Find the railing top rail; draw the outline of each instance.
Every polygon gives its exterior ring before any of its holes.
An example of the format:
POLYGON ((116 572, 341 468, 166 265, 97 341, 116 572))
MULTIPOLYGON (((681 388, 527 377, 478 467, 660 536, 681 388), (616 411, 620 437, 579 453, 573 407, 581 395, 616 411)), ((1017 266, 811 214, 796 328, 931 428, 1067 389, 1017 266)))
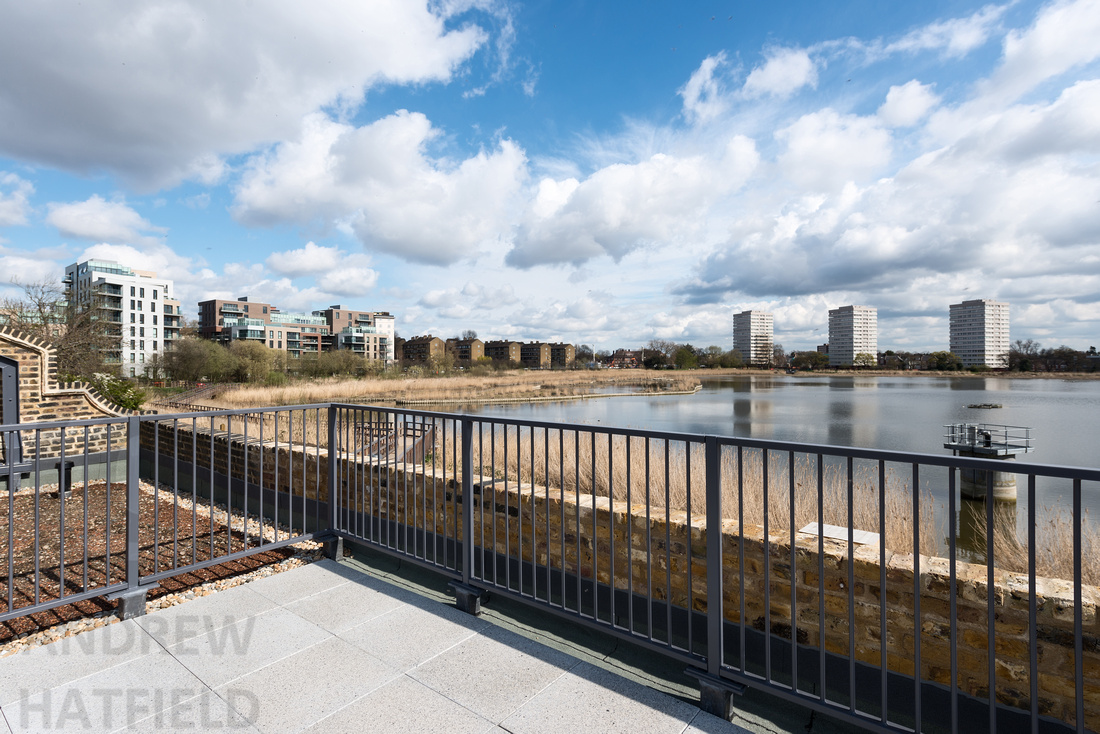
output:
POLYGON ((187 418, 211 418, 252 414, 270 414, 281 412, 308 410, 328 409, 331 404, 327 403, 316 403, 299 405, 256 408, 220 409, 207 410, 196 412, 170 413, 162 413, 138 416, 141 421, 160 421, 187 418))
POLYGON ((33 431, 34 430, 51 430, 63 428, 67 429, 88 426, 99 426, 107 424, 121 426, 126 424, 129 416, 106 417, 91 419, 47 421, 0 425, 0 433, 33 431))

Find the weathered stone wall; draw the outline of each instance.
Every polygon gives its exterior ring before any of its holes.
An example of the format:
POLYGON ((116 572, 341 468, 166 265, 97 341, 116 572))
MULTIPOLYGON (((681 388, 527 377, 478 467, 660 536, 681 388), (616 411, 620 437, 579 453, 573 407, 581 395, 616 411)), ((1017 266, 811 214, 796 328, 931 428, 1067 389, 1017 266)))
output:
MULTIPOLYGON (((706 547, 708 531, 704 517, 656 508, 622 502, 555 489, 474 476, 474 538, 498 550, 521 554, 524 559, 626 589, 701 612, 706 611, 706 547), (615 576, 610 575, 613 537, 615 576)), ((886 552, 886 585, 883 591, 878 545, 858 545, 852 552, 854 588, 848 589, 848 543, 826 538, 820 555, 817 535, 796 534, 793 571, 789 533, 770 532, 768 577, 764 572, 764 529, 725 519, 722 528, 725 619, 740 623, 740 556, 743 548, 745 580, 745 624, 765 629, 764 587, 770 583, 770 620, 773 633, 790 638, 792 576, 797 600, 796 631, 800 643, 817 647, 824 629, 824 649, 845 656, 853 633, 857 660, 876 666, 881 662, 880 613, 885 598, 888 669, 913 675, 915 635, 913 556, 886 552), (824 621, 818 617, 820 586, 824 591, 824 621), (848 625, 850 598, 854 605, 855 630, 848 625), (825 576, 819 580, 819 559, 825 576)), ((348 457, 340 460, 341 505, 461 539, 461 489, 439 469, 409 464, 364 467, 348 457), (417 501, 405 511, 405 496, 417 501)), ((1037 581, 1039 712, 1073 724, 1075 709, 1072 583, 1041 578, 1037 581)), ((1028 575, 994 570, 995 656, 998 701, 1025 709, 1029 707, 1028 575)), ((988 614, 985 566, 956 563, 958 689, 979 698, 988 697, 988 614)), ((948 559, 920 556, 920 603, 921 679, 950 684, 950 578, 948 559)), ((275 487, 281 490, 327 502, 327 451, 310 447, 307 452, 249 441, 247 461, 249 482, 275 487)), ((1100 588, 1083 588, 1085 724, 1091 729, 1100 727, 1100 588)), ((223 434, 214 437, 214 468, 243 478, 246 461, 243 441, 223 434)), ((199 423, 198 464, 207 467, 211 451, 209 431, 199 423)), ((178 435, 180 460, 191 461, 190 422, 178 435)), ((170 423, 161 428, 161 453, 175 441, 170 423)), ((143 432, 142 446, 152 448, 152 430, 143 432)))
MULTIPOLYGON (((0 326, 0 355, 17 363, 20 425, 54 421, 92 419, 125 416, 133 413, 110 402, 85 383, 59 383, 54 349, 49 343, 32 336, 0 326)), ((86 448, 84 429, 70 429, 65 432, 65 451, 69 457, 82 452, 97 453, 108 450, 108 437, 105 425, 89 428, 86 448)), ((36 446, 41 446, 41 458, 53 458, 60 454, 61 430, 43 430, 37 438, 34 430, 21 431, 24 462, 36 457, 36 446)), ((111 429, 110 446, 111 451, 124 449, 126 445, 125 430, 116 426, 111 429)), ((3 455, 4 449, 0 440, 0 462, 8 460, 3 455)))

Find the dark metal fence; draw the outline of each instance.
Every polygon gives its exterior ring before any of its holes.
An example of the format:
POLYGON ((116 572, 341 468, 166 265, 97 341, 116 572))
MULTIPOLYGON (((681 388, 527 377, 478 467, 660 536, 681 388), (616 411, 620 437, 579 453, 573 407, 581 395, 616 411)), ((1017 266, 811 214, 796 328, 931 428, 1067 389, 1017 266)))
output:
POLYGON ((307 539, 342 539, 397 555, 452 576, 461 601, 473 609, 484 592, 507 595, 682 661, 699 678, 706 706, 721 713, 731 694, 753 687, 864 727, 892 731, 1083 731, 1100 726, 1099 536, 1081 508, 1100 487, 1100 470, 905 453, 338 404, 0 427, 0 440, 22 439, 23 463, 0 465, 0 487, 26 486, 8 494, 1 536, 8 548, 5 619, 106 593, 135 595, 166 577, 307 539), (991 486, 1011 472, 1019 483, 1016 503, 966 500, 959 491, 962 474, 981 470, 991 486), (50 467, 57 468, 58 488, 48 483, 50 467))

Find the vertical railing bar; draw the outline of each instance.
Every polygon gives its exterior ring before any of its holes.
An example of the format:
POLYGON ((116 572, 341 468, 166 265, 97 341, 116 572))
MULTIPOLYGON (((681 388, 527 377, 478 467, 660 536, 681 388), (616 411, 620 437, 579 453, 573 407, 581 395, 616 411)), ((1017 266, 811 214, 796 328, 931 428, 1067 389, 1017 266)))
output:
POLYGON ((126 545, 126 581, 128 590, 135 590, 140 586, 139 573, 140 529, 139 480, 140 462, 140 419, 136 416, 129 416, 127 420, 127 446, 126 453, 127 459, 126 482, 126 525, 125 529, 126 545))
MULTIPOLYGON (((1028 514, 1028 576, 1029 592, 1028 617, 1029 641, 1037 641, 1037 613, 1036 524, 1036 476, 1029 473, 1027 492, 1028 514)), ((1029 666, 1030 722, 1032 734, 1038 734, 1039 728, 1038 693, 1038 644, 1029 644, 1029 666)))
MULTIPOLYGON (((303 408, 301 418, 302 427, 301 460, 301 526, 298 535, 303 535, 306 531, 308 512, 306 501, 307 497, 308 441, 309 424, 307 411, 303 408)), ((315 424, 315 434, 320 429, 315 424)), ((315 439, 319 444, 319 439, 315 439)))
POLYGON ((471 418, 463 417, 461 427, 462 459, 462 476, 461 480, 462 492, 463 521, 462 544, 463 551, 462 562, 462 575, 463 583, 469 585, 473 577, 474 557, 473 526, 473 443, 472 437, 473 427, 473 422, 471 418))
POLYGON ((580 447, 579 430, 574 429, 574 464, 575 498, 574 506, 575 524, 576 567, 575 571, 576 585, 576 601, 578 614, 583 614, 582 594, 581 549, 580 490, 580 447))
MULTIPOLYGON (((887 633, 886 604, 886 531, 885 521, 886 505, 886 477, 885 462, 880 459, 878 463, 879 527, 879 568, 880 582, 879 597, 880 619, 880 721, 885 725, 888 720, 887 662, 887 650, 888 646, 887 633)), ((919 679, 919 671, 915 671, 915 677, 919 679)))
MULTIPOLYGON (((407 555, 415 556, 415 536, 413 536, 413 548, 411 553, 409 548, 410 534, 414 532, 416 520, 415 496, 416 492, 416 476, 413 474, 413 497, 412 508, 413 518, 410 524, 409 517, 410 504, 409 499, 409 460, 408 440, 410 423, 408 414, 404 414, 401 433, 403 478, 402 487, 402 518, 404 531, 401 535, 403 546, 402 550, 407 555)), ((415 431, 415 421, 412 425, 415 431)))
MULTIPOLYGON (((433 418, 431 426, 431 448, 432 464, 431 468, 432 482, 432 510, 433 524, 431 536, 432 552, 432 565, 438 565, 438 546, 437 539, 439 535, 437 523, 438 494, 437 457, 436 441, 437 427, 443 425, 443 419, 433 418)), ((463 503, 473 503, 471 479, 471 491, 469 495, 463 495, 463 503)), ((463 535, 474 533, 472 524, 463 528, 463 535)), ((427 537, 425 537, 425 560, 427 560, 427 537)), ((444 491, 446 488, 446 475, 443 471, 444 491)), ((425 514, 425 534, 427 531, 427 514, 425 514)), ((423 442, 427 448, 427 436, 425 436, 423 442)), ((427 497, 425 492, 425 511, 427 497)), ((471 444, 471 457, 472 455, 472 442, 471 444)))
POLYGON ((258 524, 258 546, 261 547, 265 544, 264 529, 264 514, 263 495, 265 482, 264 463, 266 451, 264 439, 264 431, 266 423, 267 413, 261 414, 259 428, 259 473, 258 477, 259 483, 258 493, 259 497, 258 524))
POLYGON ((215 470, 215 424, 213 415, 210 416, 210 451, 209 455, 210 471, 209 482, 210 480, 209 493, 209 558, 214 558, 214 502, 215 470))
POLYGON ((692 488, 691 471, 692 446, 690 441, 684 440, 685 449, 686 471, 685 479, 686 483, 687 554, 688 581, 687 585, 688 597, 688 652, 695 655, 694 614, 694 579, 693 556, 691 547, 693 508, 691 493, 692 488))
POLYGON ((627 598, 628 618, 627 622, 630 633, 634 634, 633 573, 632 515, 632 473, 631 450, 632 436, 627 433, 626 437, 626 519, 627 553, 626 569, 628 594, 627 598))
MULTIPOLYGON (((327 449, 326 453, 328 462, 327 490, 328 510, 328 531, 335 533, 340 526, 339 517, 340 510, 338 494, 340 487, 336 473, 341 460, 338 438, 339 434, 338 410, 335 406, 330 404, 327 409, 327 449)), ((320 460, 319 449, 320 417, 318 412, 316 418, 318 429, 318 474, 317 487, 320 488, 319 473, 320 460)), ((347 427, 351 422, 348 418, 345 410, 344 417, 344 426, 347 427)), ((348 529, 345 522, 344 530, 348 529)))
POLYGON ((198 472, 197 453, 198 434, 197 429, 197 416, 192 416, 192 423, 191 441, 192 449, 191 475, 192 481, 192 496, 191 500, 192 514, 191 539, 192 557, 192 564, 197 563, 197 545, 198 541, 197 518, 197 476, 198 472))
POLYGON ((739 668, 742 673, 747 671, 746 643, 746 606, 745 585, 744 516, 744 486, 743 463, 743 446, 737 445, 737 452, 738 518, 738 555, 739 577, 739 641, 740 663, 739 668))
POLYGON ((854 595, 854 489, 853 458, 849 455, 846 462, 847 512, 848 537, 847 542, 848 600, 848 638, 849 648, 848 652, 849 674, 849 710, 854 713, 856 709, 855 662, 855 628, 854 610, 855 606, 854 595))
POLYGON ((765 680, 770 683, 772 682, 771 638, 772 634, 770 598, 771 577, 770 568, 770 547, 769 524, 770 507, 769 492, 770 479, 769 474, 769 449, 765 448, 762 451, 762 495, 763 511, 762 515, 763 535, 764 575, 763 579, 764 595, 764 610, 765 680))
POLYGON ((955 467, 949 467, 948 505, 949 531, 948 539, 950 588, 949 593, 950 658, 950 707, 951 711, 950 724, 952 731, 957 731, 958 723, 958 677, 957 640, 957 549, 956 471, 955 467))
MULTIPOLYGON (((59 533, 59 577, 58 598, 63 598, 65 594, 65 568, 64 557, 66 488, 71 490, 71 473, 67 483, 65 473, 65 429, 63 425, 60 429, 60 448, 58 468, 59 533)), ((12 488, 9 482, 8 489, 10 493, 12 488)))
POLYGON ((1073 548, 1074 582, 1074 629, 1076 712, 1075 716, 1076 730, 1080 733, 1085 731, 1083 651, 1083 597, 1082 564, 1083 560, 1082 513, 1082 484, 1080 478, 1073 478, 1073 548))
POLYGON ((665 519, 665 565, 666 593, 665 598, 666 620, 665 634, 667 643, 670 648, 675 646, 672 635, 672 597, 671 593, 672 585, 671 580, 672 574, 671 551, 671 518, 670 455, 669 438, 663 438, 664 452, 664 497, 665 519))
POLYGON ((226 415, 227 423, 226 444, 227 466, 226 464, 227 485, 226 508, 226 519, 227 553, 232 553, 232 528, 233 490, 232 455, 233 443, 232 424, 233 414, 226 415))
MULTIPOLYGON (((83 439, 83 565, 83 591, 89 591, 88 568, 89 563, 88 552, 88 536, 89 494, 90 484, 89 469, 90 435, 89 426, 85 425, 83 439)), ((12 479, 9 473, 9 488, 13 486, 12 479)), ((9 548, 13 547, 9 536, 9 548)), ((108 462, 110 456, 108 445, 108 462)), ((9 594, 11 589, 9 583, 9 594)))
MULTIPOLYGON (((14 462, 9 461, 7 465, 8 511, 8 534, 7 551, 8 561, 7 584, 7 612, 14 611, 14 515, 14 498, 19 488, 15 484, 16 480, 21 483, 21 478, 14 473, 14 462)), ((87 591, 87 500, 88 490, 87 471, 85 471, 84 503, 85 509, 84 536, 84 590, 87 591)), ((12 447, 20 438, 14 430, 4 433, 6 443, 5 450, 5 456, 11 456, 12 447)))
POLYGON ((919 463, 913 462, 912 468, 913 534, 913 554, 914 644, 914 730, 918 732, 922 731, 923 714, 922 709, 922 691, 921 652, 922 638, 921 587, 920 560, 921 556, 920 533, 921 524, 920 515, 920 500, 919 463))
POLYGON ((651 508, 651 472, 650 468, 651 448, 650 436, 645 436, 644 441, 644 467, 645 475, 644 479, 646 524, 646 578, 647 600, 646 612, 647 638, 653 642, 653 610, 654 606, 652 556, 652 531, 651 508))
MULTIPOLYGON (((558 439, 558 473, 559 495, 559 537, 560 555, 559 559, 560 595, 560 607, 566 610, 566 574, 567 568, 565 544, 566 529, 565 524, 565 489, 564 466, 564 429, 560 427, 557 430, 558 439)), ((549 562, 550 525, 549 488, 548 482, 547 533, 547 553, 549 562)), ((551 581, 551 575, 548 568, 548 599, 550 595, 551 581)), ((547 462, 549 462, 549 445, 547 445, 547 462)))
POLYGON ((294 427, 294 411, 290 410, 287 415, 288 425, 287 454, 288 458, 287 475, 288 488, 287 497, 287 516, 286 521, 288 525, 287 539, 293 537, 294 533, 294 483, 295 475, 293 463, 295 450, 294 427))
MULTIPOLYGON (((249 472, 250 467, 249 460, 249 437, 248 433, 249 425, 249 421, 247 416, 244 421, 243 439, 243 484, 242 513, 242 550, 249 550, 248 517, 249 472)), ((230 536, 232 533, 232 527, 230 524, 230 536)))
POLYGON ((106 480, 106 488, 105 497, 106 505, 105 532, 104 538, 105 542, 105 586, 111 586, 111 547, 110 543, 111 515, 111 488, 112 482, 110 457, 112 445, 112 423, 107 423, 105 434, 107 455, 108 459, 105 470, 106 480))
POLYGON ((280 449, 279 445, 280 443, 279 420, 281 411, 276 410, 275 415, 274 430, 275 434, 274 459, 275 464, 274 477, 274 506, 273 519, 274 541, 279 542, 279 497, 280 487, 279 482, 280 466, 281 462, 279 453, 280 449))
POLYGON ((615 504, 614 491, 615 484, 613 455, 614 457, 614 433, 606 433, 608 448, 608 506, 610 559, 609 564, 609 613, 609 617, 612 628, 617 627, 616 616, 616 578, 615 535, 615 504))
MULTIPOLYGON (((485 498, 486 489, 484 479, 484 424, 478 421, 478 460, 479 492, 479 508, 481 552, 481 567, 480 578, 487 580, 486 563, 485 498)), ((494 544, 490 557, 495 558, 496 549, 494 544)), ((495 520, 494 522, 494 538, 495 536, 495 520)), ((495 491, 490 486, 490 492, 495 491)))
POLYGON ((524 587, 524 561, 523 557, 524 547, 523 518, 524 514, 523 503, 522 460, 523 446, 521 426, 516 423, 516 467, 517 523, 517 551, 518 589, 520 596, 525 596, 524 587))
POLYGON ((505 586, 510 590, 512 589, 511 580, 511 557, 510 534, 511 527, 510 522, 510 508, 509 475, 508 463, 509 459, 508 450, 508 442, 509 424, 503 423, 503 449, 504 465, 503 469, 504 477, 504 493, 506 502, 505 513, 505 547, 506 551, 505 556, 506 561, 505 570, 505 586))
POLYGON ((593 585, 593 619, 598 622, 598 591, 599 587, 598 566, 598 540, 596 494, 596 431, 591 431, 591 486, 592 508, 592 563, 593 571, 592 575, 593 585))
MULTIPOLYGON (((160 533, 159 516, 159 507, 160 487, 159 476, 160 454, 159 450, 160 424, 157 420, 150 422, 154 430, 153 449, 153 478, 154 518, 153 573, 161 571, 159 564, 159 537, 160 533)), ((64 441, 61 446, 64 447, 64 441)))
MULTIPOLYGON (((537 541, 537 535, 535 485, 536 462, 535 457, 535 440, 536 430, 533 425, 529 428, 530 444, 530 461, 529 474, 530 478, 529 485, 530 492, 528 502, 531 518, 531 597, 537 600, 538 568, 537 553, 536 549, 537 541)), ((522 518, 523 514, 521 509, 521 533, 522 531, 522 518)), ((521 489, 520 494, 521 500, 523 495, 521 489)), ((521 593, 523 588, 521 580, 521 593)), ((521 547, 521 559, 522 557, 522 545, 521 547)))
POLYGON ((798 618, 797 607, 796 534, 796 510, 795 495, 796 491, 795 472, 795 452, 791 449, 788 453, 789 514, 790 560, 789 579, 791 600, 791 668, 792 672, 791 683, 791 688, 793 692, 798 692, 798 665, 797 622, 798 618))
POLYGON ((490 516, 492 521, 492 539, 493 543, 491 556, 493 571, 493 584, 499 586, 498 538, 497 528, 498 522, 497 517, 496 456, 495 450, 497 430, 497 424, 489 420, 490 436, 490 462, 492 493, 492 499, 490 516))
MULTIPOLYGON (((549 441, 549 428, 543 428, 544 444, 544 483, 546 498, 546 524, 545 531, 546 553, 546 602, 552 605, 552 580, 550 547, 551 539, 551 524, 550 520, 551 506, 550 496, 549 441)), ((564 563, 562 562, 561 574, 564 574, 564 563)))
POLYGON ((723 614, 722 501, 720 463, 720 448, 715 436, 707 436, 705 440, 705 494, 706 502, 705 515, 706 539, 707 633, 707 673, 716 678, 720 675, 723 659, 723 614))
POLYGON ((819 452, 817 456, 816 478, 817 498, 818 552, 818 603, 819 625, 819 675, 820 699, 822 703, 827 702, 825 639, 825 623, 824 546, 824 465, 823 454, 819 452))
POLYGON ((996 647, 994 572, 995 567, 994 548, 994 537, 996 530, 994 514, 993 487, 994 472, 986 471, 986 494, 985 498, 986 512, 986 580, 987 614, 987 643, 989 710, 989 732, 996 732, 996 647))
MULTIPOLYGON (((39 604, 41 583, 40 576, 40 507, 41 473, 40 465, 41 451, 41 429, 35 429, 35 452, 34 465, 35 469, 34 488, 34 529, 33 533, 34 541, 34 601, 35 605, 39 604)), ((110 539, 108 534, 108 553, 110 539)), ((108 500, 108 518, 110 505, 108 500)), ((13 519, 13 516, 9 516, 9 521, 13 519)))
MULTIPOLYGON (((320 528, 320 492, 321 484, 320 480, 321 448, 321 435, 320 408, 315 408, 314 422, 315 432, 315 498, 313 518, 315 530, 334 530, 334 524, 326 521, 327 528, 320 528)), ((327 499, 330 504, 336 500, 333 493, 329 491, 327 499)), ((329 451, 327 455, 331 458, 334 448, 329 444, 329 451)), ((330 468, 330 475, 336 474, 334 470, 330 468)), ((247 461, 245 465, 247 473, 247 461)), ((341 486, 338 481, 337 487, 341 486)), ((304 533, 306 528, 302 527, 304 533)))

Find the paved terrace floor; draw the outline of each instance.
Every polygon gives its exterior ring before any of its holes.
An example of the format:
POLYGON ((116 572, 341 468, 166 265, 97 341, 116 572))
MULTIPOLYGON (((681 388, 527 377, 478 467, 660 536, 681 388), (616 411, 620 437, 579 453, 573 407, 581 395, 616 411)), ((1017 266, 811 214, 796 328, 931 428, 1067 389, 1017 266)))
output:
POLYGON ((108 626, 0 660, 0 731, 9 731, 458 732, 614 732, 648 733, 835 732, 851 729, 751 690, 736 702, 740 709, 732 724, 701 711, 693 703, 697 693, 681 666, 654 653, 511 601, 496 598, 477 619, 456 609, 439 575, 372 553, 339 562, 324 561, 265 578, 135 619, 108 626))

